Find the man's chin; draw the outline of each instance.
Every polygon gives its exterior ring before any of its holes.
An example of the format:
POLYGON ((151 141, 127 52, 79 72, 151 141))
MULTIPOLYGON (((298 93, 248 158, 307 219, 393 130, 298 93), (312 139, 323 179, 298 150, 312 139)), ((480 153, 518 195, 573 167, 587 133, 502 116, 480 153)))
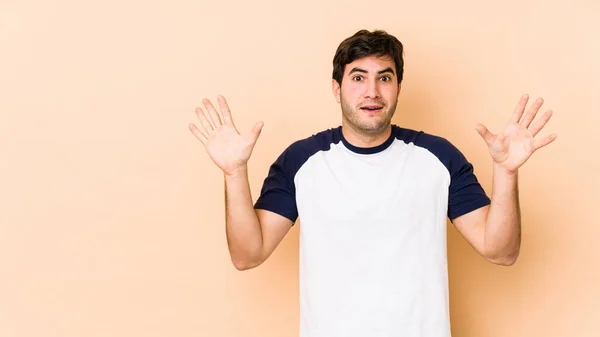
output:
POLYGON ((362 123, 359 125, 357 125, 359 130, 360 131, 366 134, 378 134, 386 130, 390 123, 388 122, 379 122, 377 123, 362 123))
POLYGON ((356 113, 350 116, 344 116, 343 118, 348 125, 357 132, 369 135, 376 135, 381 133, 385 131, 387 127, 389 127, 391 120, 384 115, 375 115, 371 116, 359 113, 357 115, 356 113))

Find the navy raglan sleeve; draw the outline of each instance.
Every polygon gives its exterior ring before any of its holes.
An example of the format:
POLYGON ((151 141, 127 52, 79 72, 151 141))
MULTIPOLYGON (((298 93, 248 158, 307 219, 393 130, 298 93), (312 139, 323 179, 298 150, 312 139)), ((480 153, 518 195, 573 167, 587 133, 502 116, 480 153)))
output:
POLYGON ((254 206, 257 209, 264 209, 276 213, 289 219, 294 223, 298 216, 298 212, 296 202, 296 194, 294 182, 294 175, 297 170, 296 165, 297 159, 294 154, 294 150, 291 146, 283 152, 269 168, 268 174, 263 183, 260 194, 254 206))
POLYGON ((478 180, 474 172, 474 167, 456 147, 450 144, 449 152, 449 168, 451 179, 449 189, 448 212, 448 217, 452 221, 458 217, 477 209, 490 204, 490 200, 478 180))

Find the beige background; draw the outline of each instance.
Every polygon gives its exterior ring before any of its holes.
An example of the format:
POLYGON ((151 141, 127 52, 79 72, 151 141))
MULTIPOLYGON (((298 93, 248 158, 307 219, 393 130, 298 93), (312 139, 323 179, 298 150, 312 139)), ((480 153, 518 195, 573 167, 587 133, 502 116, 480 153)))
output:
POLYGON ((479 1, 318 1, 287 2, 258 0, 245 2, 195 1, 0 1, 0 337, 146 336, 217 336, 272 337, 297 336, 298 312, 297 286, 298 228, 294 227, 270 259, 258 269, 238 273, 230 263, 224 237, 223 178, 187 127, 203 97, 227 96, 238 127, 247 132, 259 119, 266 123, 250 163, 251 188, 255 199, 271 162, 291 142, 340 123, 340 113, 330 89, 331 59, 339 42, 361 28, 382 28, 398 36, 406 45, 406 75, 395 123, 445 136, 462 150, 474 164, 484 188, 491 193, 491 158, 473 125, 480 121, 496 132, 504 126, 522 92, 544 97, 555 115, 543 133, 557 132, 557 142, 535 154, 520 172, 524 235, 521 258, 512 268, 500 267, 484 262, 450 226, 449 240, 452 324, 454 337, 600 336, 600 247, 599 195, 600 49, 600 5, 596 0, 483 2, 479 1))

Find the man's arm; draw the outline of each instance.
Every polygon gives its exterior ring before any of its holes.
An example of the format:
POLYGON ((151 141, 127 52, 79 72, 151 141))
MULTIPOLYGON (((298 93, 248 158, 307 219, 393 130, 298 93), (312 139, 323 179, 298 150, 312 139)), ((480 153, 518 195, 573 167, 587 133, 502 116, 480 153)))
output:
POLYGON ((228 246, 234 266, 239 270, 243 270, 255 267, 265 261, 289 230, 293 221, 272 212, 266 211, 254 211, 248 179, 247 164, 262 129, 262 122, 257 123, 249 133, 241 135, 235 126, 227 102, 223 96, 219 95, 218 100, 221 112, 220 114, 208 99, 203 99, 204 109, 197 107, 196 113, 200 122, 200 127, 190 123, 189 129, 202 143, 211 159, 223 172, 225 176, 226 230, 228 246))
POLYGON ((247 166, 243 166, 232 174, 225 174, 226 227, 227 242, 233 265, 239 270, 245 270, 253 268, 264 262, 270 255, 288 232, 292 225, 292 221, 276 213, 260 209, 254 210, 248 178, 247 166))
POLYGON ((537 150, 553 142, 557 138, 555 133, 539 139, 535 138, 552 116, 552 111, 548 110, 536 122, 532 124, 544 100, 540 98, 535 101, 526 114, 524 112, 529 96, 524 94, 518 103, 510 121, 503 131, 498 134, 492 134, 483 124, 478 124, 476 129, 488 146, 490 154, 494 162, 493 185, 491 204, 456 218, 453 221, 457 228, 479 253, 492 262, 503 265, 512 265, 516 260, 519 254, 521 239, 521 232, 520 209, 518 195, 518 170, 530 157, 537 150))
POLYGON ((518 192, 518 174, 507 172, 500 167, 494 165, 493 187, 491 204, 454 219, 453 222, 457 229, 478 252, 489 261, 496 264, 509 266, 515 263, 519 254, 521 239, 521 222, 518 192))

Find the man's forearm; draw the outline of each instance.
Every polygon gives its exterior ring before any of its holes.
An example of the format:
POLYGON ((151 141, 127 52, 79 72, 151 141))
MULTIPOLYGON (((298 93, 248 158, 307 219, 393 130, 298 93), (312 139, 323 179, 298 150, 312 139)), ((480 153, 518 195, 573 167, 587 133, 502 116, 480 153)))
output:
POLYGON ((239 269, 244 269, 255 260, 259 258, 262 250, 262 235, 260 223, 253 205, 248 178, 247 166, 244 166, 231 175, 225 175, 225 198, 226 220, 226 232, 228 245, 233 264, 239 269))
POLYGON ((509 172, 497 166, 494 166, 493 185, 491 204, 487 218, 485 233, 485 246, 486 254, 490 260, 503 264, 510 264, 514 263, 519 253, 521 238, 521 228, 520 209, 518 191, 518 172, 509 172))

